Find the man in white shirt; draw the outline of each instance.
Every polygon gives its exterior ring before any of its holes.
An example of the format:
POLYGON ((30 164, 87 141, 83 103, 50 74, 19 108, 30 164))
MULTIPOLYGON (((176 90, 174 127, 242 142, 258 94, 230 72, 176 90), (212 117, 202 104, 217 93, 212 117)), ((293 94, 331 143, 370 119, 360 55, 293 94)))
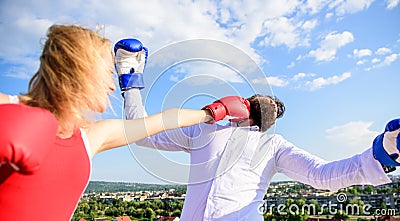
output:
MULTIPOLYGON (((180 129, 167 131, 144 139, 136 143, 137 145, 169 151, 184 151, 190 155, 190 172, 185 201, 181 217, 181 221, 214 220, 264 220, 259 210, 271 180, 276 173, 282 173, 295 180, 312 186, 319 189, 335 190, 357 184, 378 185, 390 182, 380 162, 374 158, 373 149, 369 148, 362 153, 346 159, 328 162, 310 154, 287 141, 280 135, 263 133, 274 124, 275 120, 283 115, 284 109, 284 104, 274 97, 268 96, 256 95, 247 99, 250 105, 249 117, 245 119, 222 126, 217 124, 208 124, 204 123, 180 129)), ((130 119, 145 117, 146 113, 143 107, 139 89, 144 85, 140 83, 124 91, 124 99, 125 118, 130 119)), ((130 56, 136 58, 134 62, 127 62, 126 58, 116 55, 116 66, 119 76, 127 71, 121 66, 134 67, 136 78, 142 78, 146 56, 141 51, 122 48, 131 52, 130 56)))

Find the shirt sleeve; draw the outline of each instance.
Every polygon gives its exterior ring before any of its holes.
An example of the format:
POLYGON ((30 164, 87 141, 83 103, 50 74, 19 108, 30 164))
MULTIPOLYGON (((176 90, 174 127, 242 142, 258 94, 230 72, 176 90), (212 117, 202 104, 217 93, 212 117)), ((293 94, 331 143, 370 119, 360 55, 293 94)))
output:
MULTIPOLYGON (((155 135, 136 142, 137 145, 151 148, 169 151, 182 151, 189 152, 190 138, 194 131, 197 126, 190 126, 192 127, 180 128, 159 133, 155 135)), ((134 119, 146 117, 147 115, 142 103, 142 98, 139 89, 134 88, 124 92, 124 113, 125 119, 134 119)))
POLYGON ((159 133, 150 137, 148 137, 136 142, 137 145, 161 150, 170 151, 181 151, 190 152, 191 141, 190 137, 191 137, 195 129, 196 125, 184 128, 180 128, 159 133))
POLYGON ((275 153, 276 171, 282 173, 295 180, 312 186, 318 189, 327 189, 333 191, 353 185, 373 185, 375 186, 391 182, 378 161, 373 158, 372 149, 371 147, 360 154, 355 155, 349 158, 329 162, 312 155, 309 153, 295 146, 282 138, 275 153))
POLYGON ((129 120, 147 117, 147 114, 144 107, 143 108, 141 93, 140 95, 140 90, 136 88, 132 88, 124 92, 123 96, 124 98, 124 115, 125 119, 129 120))

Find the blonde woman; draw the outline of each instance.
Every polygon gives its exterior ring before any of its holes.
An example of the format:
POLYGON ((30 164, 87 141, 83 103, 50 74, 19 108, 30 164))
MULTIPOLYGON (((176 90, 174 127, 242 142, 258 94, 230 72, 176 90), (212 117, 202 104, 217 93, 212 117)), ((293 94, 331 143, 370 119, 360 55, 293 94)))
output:
MULTIPOLYGON (((49 29, 40 59, 40 67, 30 81, 28 92, 20 96, 11 96, 0 94, 0 105, 9 118, 0 124, 2 128, 8 128, 17 124, 21 128, 26 128, 21 124, 30 125, 28 132, 23 129, 14 129, 13 134, 31 134, 31 139, 42 137, 43 145, 24 140, 29 148, 21 149, 11 145, 11 152, 5 151, 1 142, 0 163, 0 220, 70 220, 80 197, 87 185, 91 170, 91 159, 95 154, 109 149, 126 145, 137 141, 165 130, 192 125, 207 121, 213 120, 209 110, 170 109, 142 119, 130 120, 108 119, 94 122, 90 120, 91 113, 104 112, 109 104, 109 94, 116 89, 112 75, 114 71, 114 62, 111 42, 88 29, 77 26, 52 25, 49 29), (24 118, 24 122, 16 121, 20 116, 13 115, 13 109, 20 109, 26 107, 20 115, 34 112, 39 118, 34 121, 24 118), (41 158, 33 166, 24 160, 34 157, 41 158), (24 155, 19 162, 12 154, 19 151, 24 155), (52 115, 57 121, 58 125, 52 121, 52 115), (51 127, 57 128, 51 134, 51 127), (42 130, 43 127, 49 127, 49 130, 42 130), (41 112, 50 112, 47 115, 41 112)), ((15 138, 11 135, 6 139, 17 140, 23 138, 15 138)))

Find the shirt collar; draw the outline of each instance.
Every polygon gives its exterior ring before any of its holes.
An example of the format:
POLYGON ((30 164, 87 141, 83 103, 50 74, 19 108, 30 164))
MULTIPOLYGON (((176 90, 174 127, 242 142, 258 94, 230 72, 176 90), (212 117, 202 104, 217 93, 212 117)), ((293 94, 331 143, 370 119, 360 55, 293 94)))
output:
MULTIPOLYGON (((256 125, 254 126, 243 126, 240 128, 247 128, 252 131, 259 131, 259 127, 256 125)), ((239 127, 239 123, 237 122, 228 122, 227 126, 228 125, 232 127, 239 127)))

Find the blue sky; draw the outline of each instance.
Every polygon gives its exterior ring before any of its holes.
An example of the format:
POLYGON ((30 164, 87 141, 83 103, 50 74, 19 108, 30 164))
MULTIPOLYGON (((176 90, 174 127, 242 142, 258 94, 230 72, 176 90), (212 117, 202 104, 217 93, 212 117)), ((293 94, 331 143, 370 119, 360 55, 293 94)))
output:
MULTIPOLYGON (((78 0, 42 1, 1 0, 0 47, 0 89, 2 93, 15 94, 26 91, 29 79, 38 68, 38 59, 47 28, 53 24, 78 24, 93 28, 100 27, 101 33, 114 42, 127 37, 139 38, 149 49, 150 55, 146 75, 146 88, 143 93, 148 113, 155 113, 170 107, 200 108, 217 97, 234 94, 247 97, 255 92, 275 95, 285 103, 287 109, 284 117, 278 120, 274 130, 296 145, 327 160, 335 160, 359 153, 369 147, 374 137, 382 131, 387 121, 399 117, 398 88, 400 64, 400 13, 399 0, 342 0, 332 1, 320 0, 298 1, 294 0, 230 1, 121 1, 84 1, 78 0), (204 47, 186 47, 187 55, 196 50, 211 53, 202 60, 183 61, 177 50, 187 41, 200 39, 205 43, 204 47), (207 46, 213 42, 227 50, 207 51, 207 46), (168 63, 165 69, 155 71, 153 64, 163 64, 168 63), (227 53, 233 63, 227 64, 223 58, 227 53), (254 63, 263 73, 254 74, 254 63), (237 54, 227 52, 232 48, 241 52, 237 54)), ((154 183, 162 182, 142 167, 144 161, 157 163, 148 150, 131 145, 133 156, 127 146, 98 154, 93 160, 92 180, 122 181, 154 183)), ((102 118, 121 118, 122 110, 120 92, 116 91, 112 101, 114 112, 108 110, 102 118)), ((181 153, 161 153, 168 159, 184 163, 188 163, 188 155, 181 153)), ((274 180, 288 179, 283 176, 276 176, 274 180)))

